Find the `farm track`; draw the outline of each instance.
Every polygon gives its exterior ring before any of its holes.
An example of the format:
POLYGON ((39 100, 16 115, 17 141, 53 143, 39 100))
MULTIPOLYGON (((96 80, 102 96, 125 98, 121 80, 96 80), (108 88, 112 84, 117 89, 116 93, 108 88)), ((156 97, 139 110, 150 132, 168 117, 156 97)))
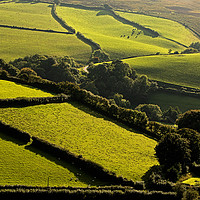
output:
POLYGON ((20 27, 16 26, 4 25, 0 25, 0 27, 5 28, 15 29, 22 30, 34 31, 39 32, 55 33, 64 34, 73 34, 70 32, 64 32, 60 31, 48 30, 42 29, 32 28, 20 27))

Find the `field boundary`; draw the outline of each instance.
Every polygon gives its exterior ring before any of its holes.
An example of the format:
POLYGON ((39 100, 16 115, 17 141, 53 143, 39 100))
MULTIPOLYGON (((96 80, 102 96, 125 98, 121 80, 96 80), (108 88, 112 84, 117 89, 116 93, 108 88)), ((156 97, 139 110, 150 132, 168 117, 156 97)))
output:
POLYGON ((138 190, 144 190, 145 186, 143 181, 137 181, 135 182, 131 180, 128 180, 122 177, 118 176, 114 173, 105 169, 100 165, 84 158, 80 155, 76 155, 65 149, 40 138, 33 136, 26 132, 13 127, 1 121, 0 122, 0 127, 2 132, 20 140, 27 142, 27 143, 31 141, 31 144, 28 145, 34 147, 37 149, 56 157, 61 159, 61 160, 70 162, 75 165, 79 167, 82 171, 86 172, 92 176, 97 178, 97 179, 101 180, 118 185, 129 186, 133 187, 138 190))
POLYGON ((0 27, 5 28, 15 29, 22 30, 34 31, 43 32, 52 33, 67 34, 74 34, 71 32, 67 32, 59 31, 49 30, 34 28, 20 27, 16 26, 4 25, 0 25, 0 27))

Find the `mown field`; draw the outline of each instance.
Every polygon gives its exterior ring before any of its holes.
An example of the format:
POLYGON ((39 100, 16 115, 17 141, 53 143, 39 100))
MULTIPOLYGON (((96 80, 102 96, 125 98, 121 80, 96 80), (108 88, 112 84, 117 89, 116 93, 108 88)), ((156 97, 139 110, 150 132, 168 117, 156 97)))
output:
POLYGON ((190 97, 182 95, 168 94, 160 92, 161 93, 151 95, 149 99, 149 103, 159 105, 163 111, 168 109, 170 105, 171 106, 175 107, 178 106, 181 111, 184 112, 188 110, 195 109, 200 109, 200 99, 198 98, 190 97))
POLYGON ((85 44, 79 40, 73 35, 58 34, 52 33, 36 32, 24 30, 20 30, 0 28, 0 36, 1 40, 0 47, 0 57, 6 61, 14 60, 18 58, 36 54, 52 55, 57 56, 68 56, 73 57, 76 61, 87 62, 90 56, 91 52, 91 47, 85 44))
POLYGON ((4 80, 0 80, 0 99, 14 98, 21 97, 49 97, 53 96, 53 94, 46 92, 43 91, 39 89, 28 86, 23 85, 13 82, 4 80))
POLYGON ((22 27, 34 28, 43 29, 49 29, 59 31, 67 31, 57 22, 54 19, 51 15, 51 4, 39 3, 27 3, 11 2, 13 3, 0 4, 0 12, 1 16, 0 21, 0 25, 12 25, 22 27))
POLYGON ((178 55, 165 55, 155 56, 141 57, 122 60, 125 62, 129 64, 140 74, 146 74, 149 78, 179 85, 199 88, 200 87, 199 83, 200 77, 200 54, 182 54, 178 55))
MULTIPOLYGON (((61 7, 57 7, 57 11, 58 15, 64 19, 69 25, 73 27, 78 31, 79 31, 89 38, 100 44, 105 51, 110 54, 112 58, 120 58, 129 56, 140 55, 155 54, 156 52, 167 53, 170 48, 181 51, 185 48, 171 41, 169 41, 160 37, 154 38, 147 36, 143 34, 137 35, 140 32, 133 27, 129 25, 124 24, 116 20, 105 11, 95 11, 79 9, 67 7, 63 7, 59 6, 61 7), (136 31, 131 36, 133 28, 136 31)), ((168 24, 166 28, 167 29, 170 24, 168 24)), ((149 17, 153 20, 155 18, 149 17)), ((146 25, 148 26, 148 22, 146 25)))
POLYGON ((57 159, 56 158, 39 151, 33 147, 27 146, 19 141, 12 138, 0 132, 0 185, 18 185, 41 186, 71 186, 75 187, 80 186, 84 187, 88 185, 99 184, 98 182, 92 182, 93 178, 89 177, 85 174, 82 174, 82 177, 76 175, 81 172, 78 170, 73 166, 69 163, 64 162, 57 159))
POLYGON ((143 135, 143 134, 134 132, 130 129, 122 125, 113 122, 83 106, 73 103, 72 104, 66 103, 60 104, 52 104, 19 108, 4 108, 0 109, 0 120, 12 126, 28 132, 33 135, 37 136, 50 142, 58 145, 78 155, 82 155, 83 157, 101 165, 106 169, 111 171, 128 179, 133 179, 134 181, 141 180, 143 175, 148 171, 150 167, 158 163, 154 155, 155 153, 154 149, 157 143, 157 142, 143 135))

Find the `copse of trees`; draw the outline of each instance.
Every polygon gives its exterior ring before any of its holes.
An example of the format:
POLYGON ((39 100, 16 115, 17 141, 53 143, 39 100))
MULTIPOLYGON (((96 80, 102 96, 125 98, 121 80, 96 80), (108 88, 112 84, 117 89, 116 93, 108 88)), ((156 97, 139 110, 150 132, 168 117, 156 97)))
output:
POLYGON ((200 162, 200 134, 196 131, 195 131, 191 129, 186 128, 182 129, 176 130, 173 132, 169 132, 162 137, 155 149, 156 151, 156 155, 160 163, 163 168, 163 172, 165 175, 165 177, 173 181, 176 181, 180 176, 181 175, 189 171, 193 171, 193 167, 195 170, 195 168, 192 163, 196 163, 199 164, 200 162))
POLYGON ((200 110, 190 110, 184 113, 177 119, 176 124, 177 124, 179 129, 184 128, 188 128, 198 131, 200 134, 200 110))
POLYGON ((18 70, 18 76, 22 76, 21 75, 25 76, 31 74, 26 70, 30 69, 34 70, 37 74, 39 76, 45 79, 46 79, 57 82, 66 81, 74 82, 75 83, 79 83, 81 79, 82 74, 79 72, 78 68, 82 66, 74 61, 73 59, 67 56, 63 57, 49 56, 34 54, 36 55, 30 56, 25 56, 27 57, 17 59, 9 63, 13 66, 18 70), (23 72, 28 72, 26 73, 23 72))
POLYGON ((114 95, 118 93, 119 94, 123 95, 123 99, 128 100, 132 105, 136 105, 139 103, 146 101, 147 95, 156 89, 156 83, 148 81, 147 76, 141 75, 143 76, 138 76, 135 70, 127 64, 121 61, 117 60, 110 63, 104 63, 97 66, 91 64, 88 68, 89 73, 87 76, 87 80, 80 86, 91 91, 95 93, 110 99, 114 99, 114 95))

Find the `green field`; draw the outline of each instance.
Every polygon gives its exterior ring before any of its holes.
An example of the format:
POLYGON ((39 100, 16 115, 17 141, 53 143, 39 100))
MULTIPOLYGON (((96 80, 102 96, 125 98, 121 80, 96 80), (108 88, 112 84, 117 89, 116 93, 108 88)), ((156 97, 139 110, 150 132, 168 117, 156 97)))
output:
POLYGON ((146 74, 149 78, 166 82, 180 85, 185 86, 189 86, 193 87, 200 88, 199 79, 200 81, 200 55, 199 53, 197 54, 190 54, 170 55, 150 56, 127 59, 123 60, 125 62, 132 66, 139 74, 146 74))
POLYGON ((12 25, 22 27, 34 28, 43 29, 49 29, 59 31, 67 31, 57 22, 54 19, 51 15, 51 4, 39 3, 34 4, 32 3, 17 3, 11 2, 13 3, 1 4, 0 5, 0 16, 1 14, 0 23, 2 25, 12 25))
POLYGON ((30 31, 24 30, 20 30, 0 28, 0 36, 1 40, 0 47, 0 57, 6 61, 14 60, 18 58, 36 54, 52 55, 57 56, 68 56, 73 57, 76 61, 87 62, 90 56, 91 52, 91 48, 78 39, 73 35, 68 35, 51 33, 37 32, 30 31))
MULTIPOLYGON (((152 29, 156 31, 163 37, 171 39, 185 45, 189 46, 192 42, 196 41, 196 42, 200 41, 200 40, 193 35, 189 29, 187 29, 182 25, 176 22, 166 19, 158 18, 145 15, 136 14, 130 13, 118 12, 119 14, 125 18, 140 24, 148 28, 152 29)), ((172 50, 176 50, 174 49, 172 48, 172 50)))
POLYGON ((51 93, 45 92, 39 89, 28 86, 23 85, 16 83, 10 81, 0 80, 0 99, 14 98, 21 97, 49 97, 54 96, 51 93))
POLYGON ((200 109, 200 99, 198 98, 190 97, 182 95, 168 94, 160 92, 161 93, 155 94, 154 93, 151 97, 150 95, 149 101, 148 103, 159 105, 163 111, 168 109, 170 105, 174 107, 178 106, 181 111, 184 112, 188 110, 195 109, 200 109))
POLYGON ((193 185, 200 186, 200 178, 196 178, 198 177, 194 178, 196 177, 192 178, 191 178, 187 180, 186 180, 182 182, 186 184, 193 185))
POLYGON ((80 186, 87 186, 88 184, 92 184, 92 178, 87 176, 83 174, 81 178, 76 176, 77 172, 81 173, 69 164, 58 160, 52 156, 44 154, 31 147, 25 145, 16 140, 14 140, 10 137, 0 132, 0 185, 18 185, 41 186, 47 186, 48 180, 49 177, 49 186, 75 186, 73 187, 80 186))
POLYGON ((167 53, 170 48, 174 49, 179 51, 184 49, 183 47, 171 41, 166 40, 161 37, 154 38, 140 34, 136 39, 136 35, 138 32, 138 30, 135 31, 134 35, 131 35, 133 28, 132 26, 124 24, 116 20, 105 11, 95 11, 79 9, 67 7, 63 7, 59 6, 61 7, 57 7, 57 11, 58 15, 64 19, 69 25, 73 27, 78 31, 79 31, 89 38, 100 44, 105 51, 110 54, 112 58, 120 58, 130 56, 153 54, 157 52, 163 53, 167 53), (125 37, 120 37, 123 36, 125 35, 125 37), (129 39, 126 37, 129 36, 129 39))
POLYGON ((66 103, 60 104, 52 104, 28 107, 20 108, 5 108, 0 109, 0 120, 12 126, 28 132, 32 135, 37 136, 50 142, 58 145, 77 155, 81 155, 85 158, 102 165, 106 169, 129 179, 137 180, 141 180, 142 176, 148 171, 150 167, 158 163, 154 155, 155 153, 154 149, 157 143, 157 142, 144 136, 143 134, 134 132, 130 129, 124 126, 114 123, 108 119, 83 106, 73 103, 72 104, 66 103))

